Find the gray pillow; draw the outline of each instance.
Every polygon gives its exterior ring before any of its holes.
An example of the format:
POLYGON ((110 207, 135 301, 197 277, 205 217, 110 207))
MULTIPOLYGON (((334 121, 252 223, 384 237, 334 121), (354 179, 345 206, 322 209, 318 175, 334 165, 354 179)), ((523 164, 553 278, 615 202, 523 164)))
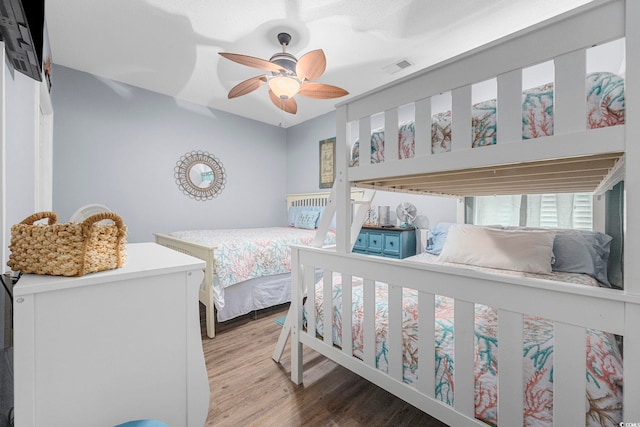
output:
POLYGON ((608 280, 607 269, 607 265, 609 256, 612 237, 600 232, 577 230, 562 229, 557 231, 553 249, 556 260, 552 267, 553 271, 559 271, 581 273, 587 274, 597 279, 600 283, 606 287, 612 287, 608 280))

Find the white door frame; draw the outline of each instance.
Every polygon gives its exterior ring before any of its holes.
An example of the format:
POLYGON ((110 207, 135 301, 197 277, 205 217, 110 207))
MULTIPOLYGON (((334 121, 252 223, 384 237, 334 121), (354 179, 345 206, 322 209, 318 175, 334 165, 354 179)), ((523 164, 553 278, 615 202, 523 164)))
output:
POLYGON ((37 98, 35 104, 38 109, 36 116, 38 122, 35 128, 36 133, 35 160, 35 181, 36 185, 35 192, 35 211, 52 211, 53 173, 53 108, 46 77, 43 75, 39 90, 35 92, 37 98))

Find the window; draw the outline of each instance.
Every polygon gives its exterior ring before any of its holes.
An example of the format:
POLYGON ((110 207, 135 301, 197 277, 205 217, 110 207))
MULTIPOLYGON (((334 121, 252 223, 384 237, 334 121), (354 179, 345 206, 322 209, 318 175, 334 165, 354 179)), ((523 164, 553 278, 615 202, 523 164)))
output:
POLYGON ((593 196, 589 193, 567 193, 565 194, 519 195, 501 196, 486 196, 466 198, 468 217, 466 222, 479 225, 494 225, 539 227, 568 228, 592 230, 593 218, 593 196))

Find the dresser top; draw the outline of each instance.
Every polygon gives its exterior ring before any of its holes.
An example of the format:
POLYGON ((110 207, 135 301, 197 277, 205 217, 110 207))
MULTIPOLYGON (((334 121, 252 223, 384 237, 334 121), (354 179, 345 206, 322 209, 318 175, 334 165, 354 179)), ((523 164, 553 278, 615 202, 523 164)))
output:
POLYGON ((205 267, 204 261, 154 243, 132 243, 126 245, 127 251, 127 261, 121 268, 88 274, 80 277, 71 277, 27 274, 23 274, 14 288, 14 297, 51 291, 74 288, 98 284, 160 275, 186 271, 199 270, 205 267))
POLYGON ((414 230, 416 229, 412 226, 413 227, 408 227, 386 226, 384 227, 375 225, 365 225, 361 227, 363 228, 361 229, 379 230, 383 230, 402 231, 407 231, 414 230))

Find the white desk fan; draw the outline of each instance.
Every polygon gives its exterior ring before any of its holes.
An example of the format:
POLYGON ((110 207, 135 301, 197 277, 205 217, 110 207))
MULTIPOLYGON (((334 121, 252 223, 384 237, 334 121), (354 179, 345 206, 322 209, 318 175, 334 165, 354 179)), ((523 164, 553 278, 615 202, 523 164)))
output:
POLYGON ((95 214, 106 212, 112 212, 107 206, 99 204, 89 204, 79 208, 79 209, 74 212, 70 219, 71 222, 80 223, 87 219, 89 217, 95 214))

